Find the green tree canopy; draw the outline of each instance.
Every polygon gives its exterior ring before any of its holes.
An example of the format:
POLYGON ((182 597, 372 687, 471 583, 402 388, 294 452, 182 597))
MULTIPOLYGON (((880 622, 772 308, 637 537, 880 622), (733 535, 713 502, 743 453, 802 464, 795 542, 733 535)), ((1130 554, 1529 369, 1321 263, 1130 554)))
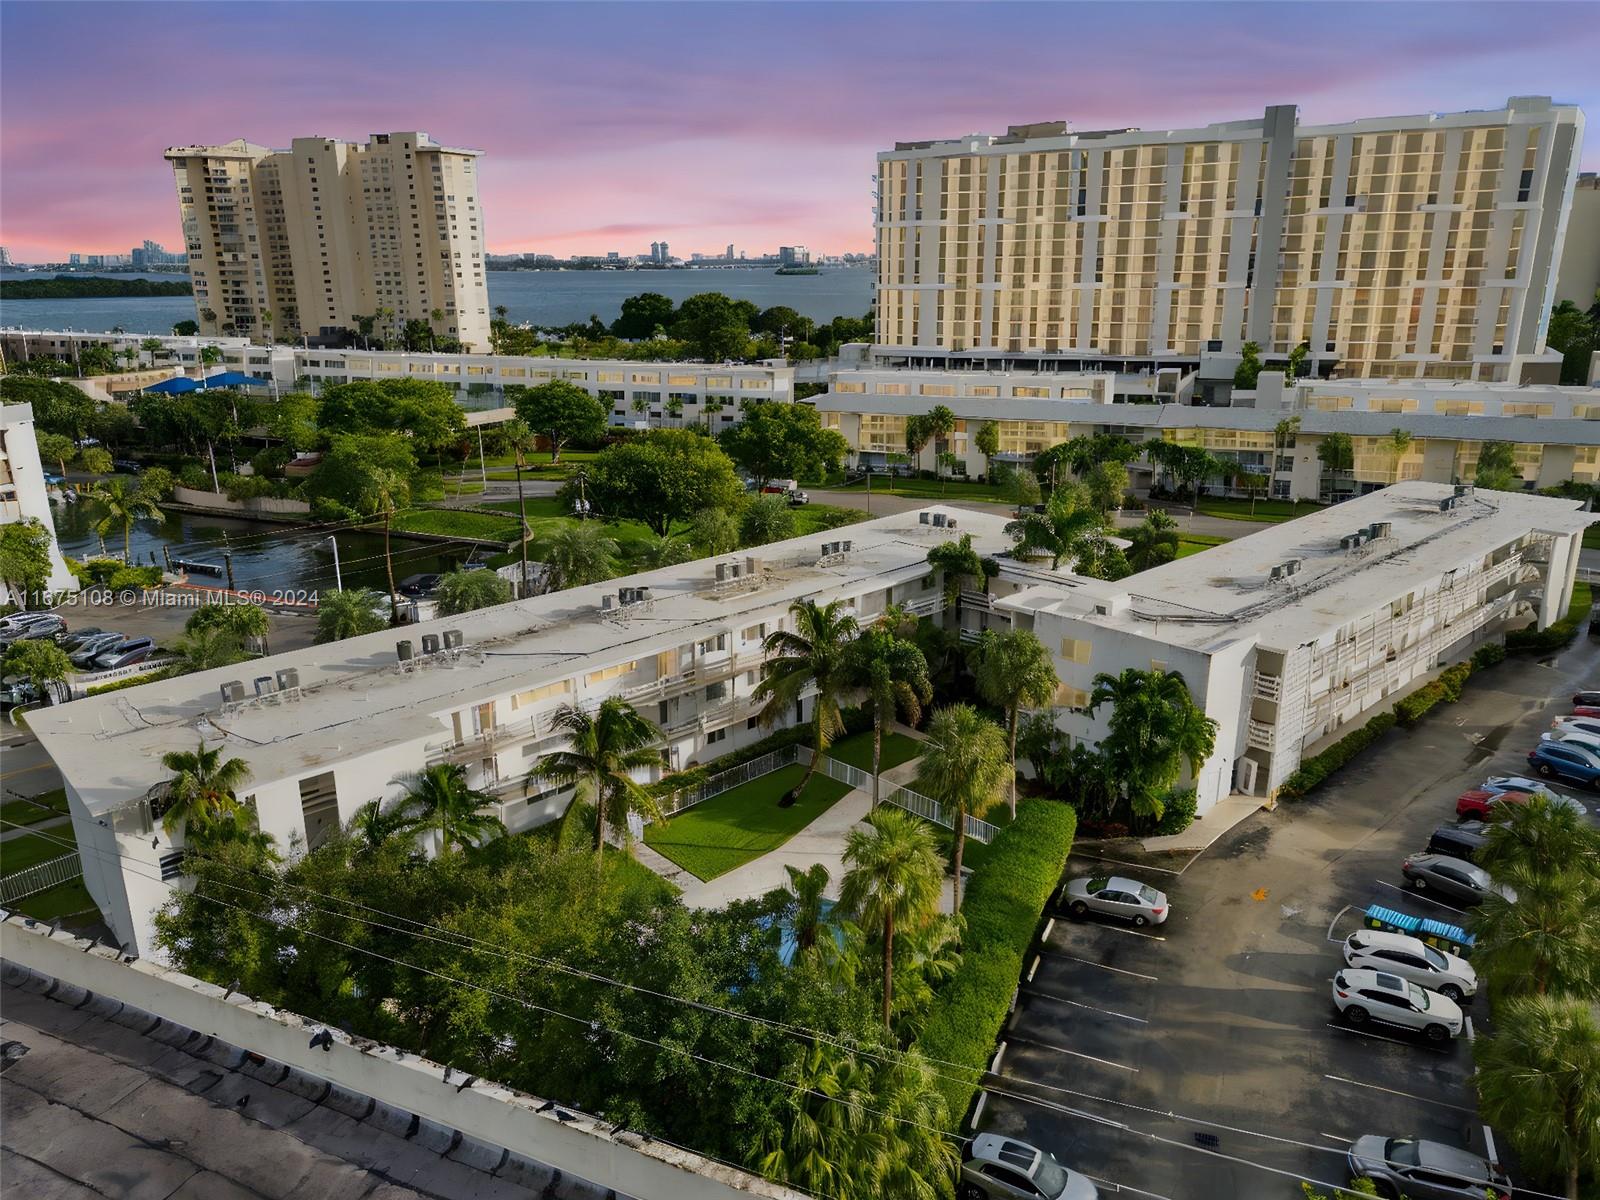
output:
POLYGON ((81 390, 68 383, 16 373, 14 369, 0 380, 0 396, 7 404, 26 404, 32 406, 35 428, 41 431, 63 435, 77 441, 86 436, 95 411, 95 402, 81 390))
POLYGON ((581 388, 565 380, 553 380, 513 394, 508 388, 508 398, 512 398, 518 417, 535 433, 545 438, 548 444, 552 462, 559 461, 560 451, 574 440, 595 441, 604 435, 609 415, 606 406, 581 388))
POLYGON ((766 494, 754 497, 740 516, 739 528, 740 545, 748 547, 761 546, 795 536, 796 516, 786 497, 780 495, 766 494))
POLYGON ((314 397, 306 393, 294 392, 285 394, 263 409, 263 423, 270 436, 284 442, 290 449, 307 450, 318 445, 320 402, 314 397))
POLYGON ((966 818, 970 815, 980 820, 1004 798, 1008 774, 1014 779, 1014 770, 1010 765, 1006 737, 1000 728, 968 704, 953 704, 935 711, 929 723, 915 789, 937 802, 953 824, 954 907, 959 911, 961 898, 961 867, 966 831, 966 818))
POLYGON ((391 433, 335 434, 322 460, 306 481, 306 494, 313 499, 320 498, 336 503, 350 515, 374 515, 377 510, 366 505, 370 494, 370 482, 374 472, 387 471, 408 482, 416 475, 417 465, 412 442, 399 434, 391 433))
POLYGON ((606 448, 595 460, 590 477, 590 490, 600 511, 611 518, 640 520, 659 536, 668 536, 674 522, 687 521, 695 513, 707 508, 732 508, 742 491, 731 461, 712 440, 693 430, 656 430, 636 439, 606 448))
POLYGON ((72 665, 68 654, 54 642, 46 639, 25 639, 14 642, 6 649, 0 663, 0 674, 24 676, 38 688, 47 683, 65 680, 72 671, 72 665))
POLYGON ((1180 540, 1176 521, 1164 510, 1151 508, 1142 522, 1127 532, 1130 544, 1125 556, 1133 572, 1143 571, 1176 559, 1180 540))
POLYGON ((453 615, 509 602, 512 598, 510 583, 491 570, 461 571, 446 573, 441 579, 435 598, 436 610, 440 616, 453 615))
POLYGON ((607 536, 599 522, 582 521, 568 523, 541 541, 539 553, 550 569, 556 588, 564 589, 599 582, 618 575, 620 550, 617 541, 607 536))
POLYGON ((1089 708, 1091 714, 1109 703, 1108 732, 1100 744, 1110 778, 1120 781, 1135 819, 1152 822, 1160 821, 1166 796, 1179 779, 1185 764, 1193 776, 1214 751, 1217 724, 1196 705, 1181 674, 1128 668, 1115 676, 1104 673, 1095 675, 1089 708))
POLYGON ((1476 486, 1494 490, 1508 491, 1521 490, 1522 477, 1515 460, 1514 449, 1511 442, 1492 440, 1482 443, 1476 467, 1474 482, 1476 486))
POLYGON ((658 330, 668 330, 674 325, 675 305, 669 297, 655 292, 645 292, 622 300, 621 315, 611 324, 610 331, 615 337, 636 341, 652 338, 658 330))
POLYGON ((844 730, 839 702, 851 684, 851 645, 859 631, 857 620, 839 599, 823 605, 813 600, 797 600, 789 606, 790 627, 769 633, 763 644, 762 678, 754 694, 763 704, 758 719, 767 728, 789 718, 801 702, 806 689, 815 687, 811 715, 813 759, 793 795, 802 793, 832 740, 844 730))
POLYGON ((932 691, 926 659, 915 643, 899 635, 892 620, 880 621, 860 634, 846 649, 846 672, 852 684, 863 692, 873 717, 873 807, 879 802, 882 731, 898 717, 915 726, 921 719, 923 707, 931 701, 932 691))
POLYGON ((744 358, 749 337, 750 306, 742 306, 722 293, 710 292, 687 297, 678 308, 671 332, 673 336, 685 342, 695 356, 708 362, 744 358))
POLYGON ((1349 435, 1344 433, 1332 433, 1321 436, 1317 448, 1317 456, 1324 469, 1331 472, 1347 472, 1353 470, 1354 464, 1353 442, 1349 435))
POLYGON ((1005 532, 1015 540, 1017 554, 1047 554, 1051 558, 1052 570, 1059 570, 1061 561, 1084 536, 1102 529, 1104 519, 1088 500, 1087 490, 1059 487, 1051 495, 1043 513, 1029 512, 1006 525, 1005 532))
POLYGON ((836 430, 823 429, 816 409, 810 405, 777 401, 746 401, 740 405, 742 420, 721 432, 718 441, 732 460, 753 478, 759 488, 774 479, 789 478, 812 481, 838 469, 850 446, 836 430))
POLYGON ((1560 383, 1580 386, 1588 383, 1591 356, 1600 345, 1600 297, 1597 292, 1595 307, 1585 311, 1568 299, 1557 304, 1550 316, 1547 337, 1548 345, 1563 355, 1560 383))
POLYGON ((52 533, 37 518, 30 517, 0 525, 0 577, 17 603, 24 609, 40 600, 51 571, 50 552, 52 533))
POLYGON ((131 529, 138 519, 162 520, 163 514, 152 499, 138 489, 137 484, 126 477, 117 476, 99 481, 91 494, 91 503, 100 515, 95 524, 96 531, 103 539, 120 530, 124 540, 124 561, 131 564, 131 529))
POLYGON ((375 611, 382 598, 378 593, 369 589, 356 589, 330 591, 320 595, 318 602, 315 642, 321 644, 380 631, 388 626, 388 622, 375 611))
POLYGON ((723 509, 713 508, 697 511, 691 519, 687 539, 701 557, 712 557, 729 553, 739 546, 741 532, 739 519, 733 514, 723 509))
POLYGON ((388 433, 407 433, 419 451, 433 456, 462 441, 466 427, 465 414, 448 385, 432 380, 399 379, 395 380, 363 380, 329 386, 322 391, 318 425, 326 434, 369 435, 388 433))
POLYGON ((436 763, 409 777, 401 808, 411 815, 410 830, 436 837, 440 853, 451 854, 470 846, 475 846, 495 835, 506 835, 506 827, 500 819, 481 811, 494 802, 494 796, 467 786, 465 766, 457 763, 436 763))
POLYGON ((1022 710, 1051 704, 1060 683, 1051 653, 1031 630, 1013 629, 1001 634, 987 629, 969 651, 969 663, 979 695, 988 703, 1005 712, 1007 719, 1007 749, 1010 766, 1009 793, 1011 815, 1016 813, 1016 765, 1019 717, 1022 710))
POLYGON ((1236 367, 1233 384, 1236 389, 1245 390, 1252 390, 1257 387, 1259 374, 1264 366, 1260 357, 1261 346, 1252 340, 1243 344, 1241 361, 1236 367))
POLYGON ((568 814, 587 805, 596 812, 595 854, 603 855, 605 830, 608 823, 625 833, 630 811, 656 819, 661 813, 655 798, 634 778, 635 773, 661 764, 657 748, 662 736, 659 728, 618 697, 604 699, 593 715, 574 704, 561 705, 550 720, 550 731, 564 733, 568 739, 568 748, 543 756, 527 774, 527 784, 576 788, 568 814))
POLYGON ((853 828, 847 833, 843 858, 845 869, 838 905, 882 944, 882 1022, 888 1028, 892 1009, 895 931, 911 931, 924 927, 936 917, 944 869, 930 825, 907 812, 885 805, 869 813, 869 829, 853 828))
POLYGON ((162 755, 163 766, 173 773, 155 807, 166 832, 171 836, 181 827, 192 830, 209 826, 238 806, 236 791, 249 780, 251 773, 247 764, 239 758, 221 759, 222 747, 208 748, 202 737, 195 752, 174 751, 162 755))

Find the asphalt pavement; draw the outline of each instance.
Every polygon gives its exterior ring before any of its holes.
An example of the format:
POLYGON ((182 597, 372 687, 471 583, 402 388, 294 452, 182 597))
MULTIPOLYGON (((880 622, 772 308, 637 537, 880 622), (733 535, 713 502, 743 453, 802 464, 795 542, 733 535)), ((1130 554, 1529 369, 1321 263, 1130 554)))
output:
MULTIPOLYGON (((1022 989, 980 1125, 1042 1146, 1103 1183, 1103 1192, 1181 1200, 1276 1200, 1295 1193, 1298 1179, 1346 1185, 1344 1151, 1361 1134, 1420 1135, 1482 1152, 1485 1143, 1470 1084, 1471 1053, 1465 1041, 1439 1049, 1402 1033, 1349 1030, 1338 1021, 1328 992, 1342 940, 1374 902, 1459 924, 1467 915, 1402 891, 1401 861, 1453 814, 1454 796, 1492 774, 1526 773, 1525 752, 1578 688, 1600 686, 1600 639, 1583 639, 1554 660, 1511 660, 1474 677, 1460 703, 1440 708, 1413 730, 1395 730, 1312 796, 1251 817, 1190 861, 1150 856, 1138 864, 1100 860, 1087 845, 1073 855, 1064 878, 1107 873, 1131 874, 1167 892, 1173 914, 1165 925, 1141 931, 1059 913, 1022 989)), ((1489 1019, 1482 999, 1465 1006, 1475 1032, 1489 1019)))

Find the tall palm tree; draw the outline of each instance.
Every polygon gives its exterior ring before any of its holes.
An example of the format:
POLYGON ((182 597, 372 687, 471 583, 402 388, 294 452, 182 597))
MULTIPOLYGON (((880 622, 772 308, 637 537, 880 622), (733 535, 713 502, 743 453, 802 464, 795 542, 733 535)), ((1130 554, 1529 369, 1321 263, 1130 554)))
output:
POLYGON ((694 547, 686 540, 676 537, 652 537, 639 547, 634 561, 638 569, 652 569, 681 564, 694 558, 694 547))
POLYGON ((931 826, 908 813, 885 806, 872 812, 867 819, 871 829, 854 828, 847 833, 843 861, 846 868, 838 901, 843 910, 855 916, 865 930, 882 938, 883 954, 882 1018, 886 1029, 890 1023, 893 988, 893 950, 896 927, 920 928, 934 918, 938 912, 943 869, 931 826))
POLYGON ((141 517, 160 521, 164 515, 153 499, 123 476, 115 476, 96 483, 91 495, 95 505, 102 515, 95 523, 96 531, 103 539, 120 528, 124 541, 124 560, 131 565, 131 528, 141 517))
POLYGON ((409 815, 408 828, 415 832, 437 832, 441 854, 448 854, 459 848, 478 844, 492 834, 505 835, 507 831, 500 819, 481 811, 495 799, 485 792, 467 787, 466 769, 462 764, 440 763, 426 768, 409 779, 402 806, 409 815))
POLYGON ((1399 482, 1400 463, 1413 441, 1412 435, 1404 429, 1396 427, 1387 435, 1380 440, 1381 448, 1390 461, 1391 485, 1399 482))
POLYGON ((771 632, 763 642, 763 677, 754 694, 764 702, 759 714, 759 723, 769 728, 799 708, 806 689, 814 687, 813 714, 813 757, 798 787, 791 794, 797 797, 804 791, 832 739, 844 730, 839 699, 850 686, 849 647, 857 636, 858 624, 841 599, 822 606, 810 599, 793 601, 788 612, 794 628, 771 632))
POLYGON ((593 715, 572 704, 563 704, 553 715, 549 728, 568 734, 569 748, 543 756, 527 773, 528 785, 551 784, 576 787, 572 809, 587 804, 596 810, 595 854, 602 857, 607 823, 613 823, 625 832, 628 812, 636 812, 656 820, 662 814, 654 797, 633 778, 633 773, 661 764, 657 747, 662 737, 660 730, 623 700, 614 697, 603 700, 593 715))
POLYGON ((1572 807, 1552 803, 1547 795, 1535 793, 1525 804, 1500 806, 1506 810, 1488 829, 1486 842, 1475 861, 1494 876, 1522 873, 1536 877, 1550 877, 1572 871, 1600 879, 1600 833, 1572 807))
POLYGON ((1051 653, 1030 630, 1014 629, 1003 633, 986 630, 969 653, 969 662, 979 694, 986 702, 1004 710, 1007 717, 1010 811, 1015 817, 1017 804, 1016 773, 1016 747, 1020 710, 1048 705, 1053 699, 1060 682, 1051 653))
POLYGON ((864 690, 873 716, 872 805, 875 809, 879 801, 881 750, 884 727, 898 717, 913 726, 920 721, 923 708, 933 697, 925 657, 914 643, 897 635, 891 626, 880 622, 860 635, 849 647, 846 670, 851 685, 864 690))
POLYGON ((1043 513, 1030 512, 1006 525, 1005 532, 1015 540, 1017 552, 1024 555, 1041 552, 1051 555, 1052 571, 1059 570, 1061 561, 1083 537, 1102 528, 1104 520, 1092 506, 1077 503, 1074 493, 1064 488, 1058 488, 1051 497, 1043 513))
POLYGON ((1196 706, 1180 673, 1161 673, 1130 668, 1115 676, 1104 673, 1095 676, 1088 710, 1092 713, 1108 703, 1111 707, 1108 733, 1101 743, 1112 778, 1120 780, 1134 818, 1158 822, 1163 812, 1165 794, 1178 780, 1186 763, 1193 776, 1214 750, 1217 723, 1196 706))
POLYGON ((373 611, 380 598, 377 592, 363 588, 323 592, 319 597, 317 608, 317 625, 314 642, 322 644, 378 631, 384 627, 383 619, 373 611))
POLYGON ((370 852, 379 849, 393 838, 411 828, 412 820, 403 803, 385 809, 380 800, 373 800, 361 806, 352 817, 346 829, 360 844, 363 850, 370 852))
POLYGON ((391 544, 391 528, 393 515, 399 507, 409 501, 410 490, 408 481, 397 471, 384 467, 373 467, 362 482, 359 498, 361 509, 369 515, 381 515, 383 520, 384 544, 384 556, 391 609, 391 623, 399 624, 398 595, 394 578, 391 544))
POLYGON ((967 704, 956 704, 937 710, 930 721, 915 787, 937 803, 953 821, 954 908, 959 911, 962 862, 967 815, 981 819, 1003 798, 1008 766, 1006 739, 1001 729, 967 704))
POLYGON ((1600 1162, 1600 1025, 1596 1021, 1590 995, 1517 997, 1497 1005, 1495 1033, 1474 1043, 1477 1068, 1475 1083, 1484 1117, 1513 1144, 1525 1164, 1543 1164, 1565 1175, 1565 1195, 1571 1200, 1579 1200, 1581 1177, 1586 1167, 1592 1179, 1600 1162))
POLYGON ((545 540, 542 553, 554 576, 556 586, 563 588, 577 587, 611 578, 617 574, 620 549, 617 542, 604 534, 600 525, 588 522, 574 522, 565 525, 545 540))
POLYGON ((197 628, 183 635, 179 642, 179 655, 184 673, 192 673, 235 664, 249 657, 236 633, 222 625, 210 625, 197 628))
POLYGON ((1492 892, 1474 915, 1474 963, 1480 973, 1506 992, 1545 994, 1551 992, 1600 993, 1600 933, 1593 921, 1594 908, 1600 901, 1600 888, 1591 875, 1576 870, 1546 874, 1517 870, 1495 874, 1495 881, 1512 885, 1516 901, 1492 892))
POLYGON ((829 882, 829 873, 825 865, 817 863, 803 871, 792 865, 784 866, 790 883, 783 890, 787 908, 791 911, 790 922, 796 945, 796 960, 807 956, 818 946, 820 934, 824 928, 824 893, 829 882))
POLYGON ((247 782, 251 773, 247 764, 239 758, 221 759, 221 746, 208 749, 202 737, 195 752, 172 751, 162 755, 162 765, 174 774, 166 785, 161 816, 163 828, 170 836, 181 826, 203 830, 237 807, 236 790, 247 782))
POLYGON ((1127 560, 1134 571, 1142 571, 1175 560, 1179 546, 1179 535, 1176 521, 1164 509, 1151 509, 1141 523, 1128 531, 1129 547, 1126 553, 1127 560))
MULTIPOLYGON (((528 576, 528 548, 529 528, 527 520, 522 472, 526 468, 528 455, 536 444, 536 437, 532 429, 520 418, 514 417, 502 426, 502 436, 507 447, 512 453, 516 480, 519 522, 521 527, 519 534, 519 549, 522 585, 518 589, 518 596, 526 595, 526 583, 528 576)), ((435 312, 442 320, 442 313, 436 308, 435 312)))

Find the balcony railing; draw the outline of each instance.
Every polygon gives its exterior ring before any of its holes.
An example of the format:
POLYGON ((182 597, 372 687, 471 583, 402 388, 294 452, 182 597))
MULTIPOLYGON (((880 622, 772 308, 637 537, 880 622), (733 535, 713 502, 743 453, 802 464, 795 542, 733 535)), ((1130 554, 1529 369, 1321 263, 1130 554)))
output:
POLYGON ((1262 673, 1258 671, 1254 676, 1253 694, 1258 698, 1275 702, 1280 699, 1282 691, 1282 681, 1280 676, 1262 673))
POLYGON ((1275 728, 1270 725, 1253 720, 1248 723, 1247 742, 1249 746, 1266 751, 1270 751, 1274 748, 1275 738, 1275 728))

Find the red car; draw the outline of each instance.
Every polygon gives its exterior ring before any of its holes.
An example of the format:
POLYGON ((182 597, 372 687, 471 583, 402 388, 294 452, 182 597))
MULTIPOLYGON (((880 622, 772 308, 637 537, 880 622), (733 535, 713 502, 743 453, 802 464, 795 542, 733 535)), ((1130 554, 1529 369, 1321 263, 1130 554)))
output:
POLYGON ((1600 718, 1600 706, 1594 705, 1575 705, 1571 714, 1574 717, 1583 717, 1600 718))
POLYGON ((1528 792, 1512 792, 1496 793, 1475 789, 1464 792, 1456 801, 1456 812, 1459 819, 1471 818, 1483 820, 1492 820, 1495 814, 1493 810, 1495 805, 1502 802, 1519 804, 1527 802, 1531 798, 1528 792))

